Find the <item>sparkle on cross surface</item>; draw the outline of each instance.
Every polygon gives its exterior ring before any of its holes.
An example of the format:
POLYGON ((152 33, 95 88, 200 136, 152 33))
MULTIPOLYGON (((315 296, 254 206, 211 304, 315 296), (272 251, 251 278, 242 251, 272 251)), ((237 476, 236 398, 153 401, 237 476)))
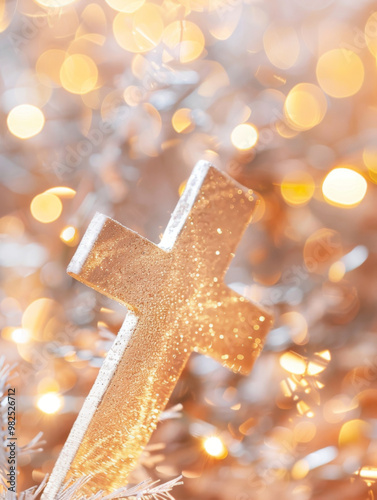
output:
POLYGON ((159 245, 156 245, 115 221, 101 214, 96 214, 68 268, 69 274, 89 286, 127 306, 129 312, 72 429, 53 471, 44 494, 44 499, 52 500, 65 481, 88 475, 92 476, 83 489, 88 492, 112 491, 126 484, 128 475, 133 468, 157 424, 159 416, 165 407, 191 352, 195 351, 211 356, 235 372, 248 373, 262 348, 263 340, 271 325, 271 317, 258 307, 227 287, 223 279, 238 243, 251 218, 256 202, 255 195, 206 162, 199 162, 193 171, 159 245))

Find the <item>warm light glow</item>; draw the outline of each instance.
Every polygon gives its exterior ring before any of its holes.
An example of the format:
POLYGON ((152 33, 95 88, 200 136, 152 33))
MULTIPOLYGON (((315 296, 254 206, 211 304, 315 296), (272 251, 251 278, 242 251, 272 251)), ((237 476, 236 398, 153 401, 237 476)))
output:
POLYGON ((37 390, 38 394, 58 393, 60 389, 60 385, 56 379, 52 377, 46 376, 48 377, 43 377, 38 383, 37 390))
POLYGON ((22 328, 28 331, 33 339, 41 341, 45 339, 45 332, 51 331, 51 323, 50 326, 50 331, 47 326, 49 321, 52 316, 57 316, 57 303, 51 299, 44 297, 37 299, 30 303, 25 310, 22 317, 22 328))
POLYGON ((57 186, 59 187, 54 187, 49 189, 44 192, 46 195, 46 193, 53 194, 62 198, 72 198, 76 195, 76 191, 75 190, 68 187, 62 186, 57 186))
POLYGON ((324 364, 314 361, 310 360, 312 361, 309 361, 307 369, 307 374, 311 376, 314 376, 319 374, 323 372, 326 368, 326 364, 324 364))
POLYGON ((182 63, 188 63, 198 58, 203 52, 205 45, 205 39, 203 33, 197 25, 189 21, 184 20, 182 21, 175 21, 168 25, 164 31, 163 36, 163 41, 167 48, 164 59, 168 62, 173 59, 177 59, 182 63))
POLYGON ((308 473, 310 469, 308 463, 303 459, 301 459, 294 464, 291 471, 292 478, 295 480, 299 480, 305 478, 308 473))
POLYGON ((281 355, 280 360, 280 365, 289 373, 301 375, 305 373, 307 364, 305 359, 297 353, 291 351, 285 353, 281 355))
POLYGON ((303 416, 305 416, 309 418, 313 418, 314 417, 314 413, 311 409, 309 405, 303 401, 299 401, 296 406, 297 408, 298 413, 303 416))
POLYGON ((130 85, 124 90, 123 95, 125 101, 128 105, 133 107, 138 106, 143 99, 143 89, 140 87, 132 85, 130 85))
POLYGON ((322 185, 322 191, 325 198, 330 204, 343 207, 353 207, 359 204, 363 199, 367 190, 367 183, 364 177, 359 173, 351 168, 345 167, 340 167, 332 170, 325 178, 322 185))
POLYGON ((66 55, 64 50, 55 49, 51 49, 42 53, 39 57, 36 63, 36 72, 40 81, 45 85, 52 87, 61 87, 60 74, 60 69, 65 59, 66 55))
POLYGON ((363 154, 363 160, 365 165, 368 169, 369 176, 371 180, 375 183, 377 183, 377 147, 368 147, 364 149, 363 154))
POLYGON ((225 446, 220 438, 215 436, 213 436, 205 439, 204 444, 205 451, 211 456, 216 458, 221 459, 225 458, 227 455, 227 450, 225 446))
POLYGON ((44 223, 50 223, 58 219, 61 214, 62 210, 62 204, 60 200, 56 195, 47 193, 43 193, 34 197, 31 203, 30 208, 33 217, 38 221, 44 223))
POLYGON ((147 52, 155 48, 160 42, 164 28, 160 7, 153 4, 145 4, 132 15, 122 12, 116 15, 113 24, 113 30, 116 41, 122 48, 130 52, 137 53, 147 52))
POLYGON ((179 133, 187 133, 193 130, 194 126, 191 116, 191 109, 186 108, 182 108, 177 110, 174 114, 172 118, 172 124, 175 131, 179 133))
POLYGON ((246 151, 250 149, 256 145, 258 138, 258 132, 255 126, 249 123, 245 123, 239 125, 234 128, 231 134, 231 140, 233 145, 238 149, 242 151, 246 151))
POLYGON ((271 63, 276 67, 280 69, 289 69, 295 64, 298 58, 300 50, 300 46, 299 39, 296 32, 292 26, 287 24, 283 24, 279 22, 273 22, 267 29, 264 34, 263 39, 264 48, 267 56, 271 63))
POLYGON ((67 57, 62 64, 60 71, 60 78, 62 86, 69 92, 76 94, 85 94, 93 90, 96 85, 98 77, 98 70, 94 61, 86 55, 82 54, 74 54, 67 57))
POLYGON ((358 473, 358 474, 361 478, 365 480, 369 480, 373 482, 377 481, 377 468, 371 467, 362 467, 358 473))
POLYGON ((142 7, 145 2, 145 0, 106 0, 106 2, 109 6, 115 10, 120 11, 118 12, 132 13, 139 9, 141 7, 142 7))
POLYGON ((329 350, 325 350, 320 352, 315 353, 316 355, 324 360, 329 361, 331 360, 331 354, 329 350))
POLYGON ((45 7, 52 8, 50 9, 56 8, 60 8, 70 4, 74 2, 76 0, 35 0, 37 3, 45 7))
POLYGON ((53 414, 58 412, 63 405, 63 401, 61 396, 57 393, 53 392, 49 392, 39 397, 37 403, 37 407, 44 413, 49 414, 53 414))
POLYGON ((275 128, 278 134, 282 137, 286 139, 290 139, 295 137, 299 134, 299 130, 295 130, 290 127, 285 120, 280 120, 282 121, 277 121, 275 124, 275 128))
POLYGON ((60 235, 60 239, 65 243, 70 246, 74 246, 77 242, 78 238, 78 233, 75 227, 73 226, 67 226, 61 231, 60 235))
POLYGON ((318 82, 322 89, 329 95, 336 98, 343 98, 351 96, 359 91, 364 81, 364 67, 362 62, 357 54, 349 50, 343 49, 333 49, 323 54, 319 59, 317 64, 316 73, 318 82))
POLYGON ((7 120, 8 129, 15 136, 22 139, 27 139, 33 137, 39 133, 40 133, 44 126, 45 120, 43 113, 38 107, 27 104, 19 105, 13 108, 8 115, 7 120))
MULTIPOLYGON (((218 40, 226 40, 233 34, 237 27, 239 23, 240 18, 242 11, 241 9, 231 9, 231 15, 216 15, 216 22, 210 22, 208 26, 208 30, 213 37, 218 40)), ((203 3, 203 5, 207 5, 212 13, 217 9, 221 10, 224 7, 223 0, 211 0, 211 2, 201 0, 203 3)), ((195 0, 196 5, 198 2, 195 0)))
POLYGON ((319 124, 323 119, 327 110, 327 103, 326 98, 320 88, 315 85, 307 83, 301 83, 291 89, 286 98, 284 106, 284 112, 290 126, 297 130, 308 130, 319 124))
POLYGON ((345 274, 346 270, 344 263, 341 261, 335 261, 330 267, 328 273, 329 280, 333 282, 338 282, 342 280, 345 274))
POLYGON ((372 430, 371 425, 368 423, 360 419, 355 419, 344 423, 339 433, 338 443, 340 447, 354 444, 361 444, 362 440, 368 439, 372 430))
POLYGON ((290 387, 289 386, 286 380, 284 380, 280 382, 280 385, 283 395, 288 398, 289 396, 290 398, 293 394, 290 387))
POLYGON ((29 330, 21 328, 16 328, 18 329, 13 330, 11 334, 11 338, 15 343, 22 344, 26 343, 30 340, 31 336, 29 330))
POLYGON ((179 195, 179 196, 183 196, 182 195, 185 189, 187 182, 187 180, 186 180, 184 181, 183 181, 180 185, 178 189, 179 195))
POLYGON ((284 199, 287 203, 294 206, 297 205, 304 205, 311 199, 314 193, 315 189, 314 181, 311 175, 304 171, 296 171, 287 174, 284 178, 281 184, 281 192, 284 199))

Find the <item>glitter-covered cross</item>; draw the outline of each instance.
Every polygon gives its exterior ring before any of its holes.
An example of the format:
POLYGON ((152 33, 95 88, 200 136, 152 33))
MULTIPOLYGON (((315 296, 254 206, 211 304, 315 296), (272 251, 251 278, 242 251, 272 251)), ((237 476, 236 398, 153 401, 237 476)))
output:
POLYGON ((112 491, 127 484, 127 478, 148 441, 190 355, 194 351, 209 355, 235 372, 248 373, 262 348, 263 340, 271 325, 271 316, 226 286, 223 279, 237 245, 251 218, 256 202, 253 192, 244 188, 206 162, 200 162, 193 171, 159 245, 156 245, 115 221, 101 214, 96 214, 88 228, 68 268, 69 274, 89 286, 127 306, 129 312, 72 429, 53 471, 44 494, 46 500, 53 500, 61 487, 68 479, 91 475, 84 488, 85 492, 112 491))

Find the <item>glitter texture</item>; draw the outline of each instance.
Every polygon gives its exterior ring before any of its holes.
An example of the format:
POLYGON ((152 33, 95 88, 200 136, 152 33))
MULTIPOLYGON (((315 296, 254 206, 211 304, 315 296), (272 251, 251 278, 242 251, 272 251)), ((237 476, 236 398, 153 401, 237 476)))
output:
POLYGON ((65 480, 91 474, 91 478, 83 490, 95 492, 99 490, 112 491, 124 485, 157 424, 159 416, 165 407, 191 352, 196 351, 211 356, 235 372, 248 373, 261 350, 272 320, 267 313, 226 286, 223 279, 237 245, 250 220, 257 203, 255 195, 206 162, 201 162, 195 167, 159 246, 154 244, 110 218, 97 214, 90 225, 68 269, 69 274, 87 285, 127 306, 129 313, 70 434, 52 474, 43 498, 52 500, 65 480))

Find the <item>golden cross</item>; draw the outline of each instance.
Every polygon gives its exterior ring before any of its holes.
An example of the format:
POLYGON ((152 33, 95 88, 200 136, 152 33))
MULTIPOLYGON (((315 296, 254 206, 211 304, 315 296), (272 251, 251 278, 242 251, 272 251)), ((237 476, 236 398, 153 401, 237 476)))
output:
POLYGON ((127 306, 129 312, 74 425, 52 473, 44 494, 44 500, 53 500, 65 481, 85 475, 91 476, 83 491, 95 493, 101 490, 110 492, 126 484, 128 475, 133 468, 157 424, 160 414, 164 409, 189 356, 194 351, 209 355, 235 372, 248 373, 262 348, 263 340, 270 327, 272 320, 268 314, 226 286, 223 279, 237 245, 251 218, 256 202, 253 192, 244 188, 206 162, 200 162, 194 169, 160 243, 156 245, 115 221, 101 214, 96 214, 89 226, 68 268, 69 274, 89 286, 127 306))

